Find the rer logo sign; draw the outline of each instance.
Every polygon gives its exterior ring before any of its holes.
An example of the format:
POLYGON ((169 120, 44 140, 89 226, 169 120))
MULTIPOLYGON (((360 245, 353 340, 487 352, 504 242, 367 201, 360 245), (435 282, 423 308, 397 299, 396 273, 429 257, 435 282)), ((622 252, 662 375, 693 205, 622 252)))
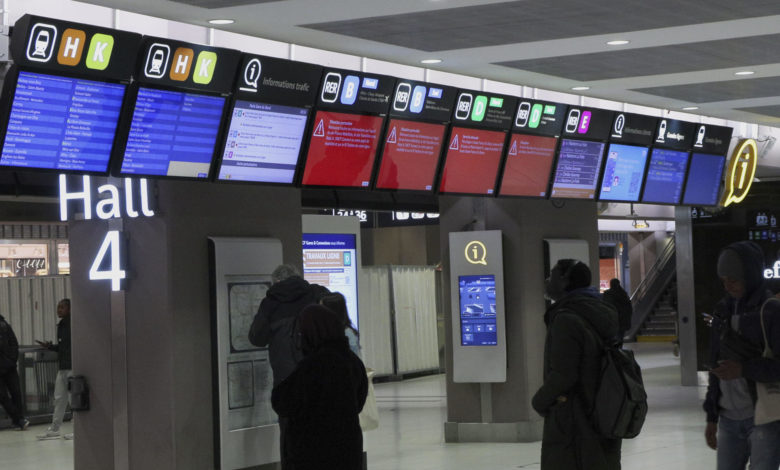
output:
POLYGON ((758 157, 757 145, 754 139, 743 139, 737 146, 732 155, 726 175, 725 190, 720 204, 725 207, 733 203, 739 203, 743 201, 747 195, 752 185, 756 170, 758 157))
POLYGON ((473 97, 470 93, 461 93, 458 100, 455 117, 459 120, 467 120, 471 112, 473 97))
POLYGON ((406 111, 409 103, 412 88, 409 83, 400 83, 397 88, 393 104, 393 108, 395 111, 402 112, 406 111))
POLYGON ((474 264, 479 264, 487 266, 487 250, 484 244, 479 241, 475 240, 469 242, 466 246, 464 251, 467 262, 474 264))
POLYGON ((328 103, 334 103, 338 98, 342 80, 342 77, 340 73, 333 72, 329 72, 325 78, 321 95, 321 101, 328 103))
POLYGON ((570 109, 567 119, 565 130, 568 133, 575 133, 578 128, 580 120, 580 110, 576 109, 570 109))

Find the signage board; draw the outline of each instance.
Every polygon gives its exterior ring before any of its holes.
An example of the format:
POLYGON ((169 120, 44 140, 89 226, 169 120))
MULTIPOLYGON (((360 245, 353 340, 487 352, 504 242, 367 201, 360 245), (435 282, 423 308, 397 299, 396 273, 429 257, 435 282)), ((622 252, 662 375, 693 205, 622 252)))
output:
POLYGON ((508 131, 513 125, 517 108, 518 98, 510 96, 470 90, 459 90, 452 118, 453 125, 484 128, 493 130, 508 131))
POLYGON ((605 110, 593 108, 587 108, 576 106, 570 106, 567 111, 566 120, 563 129, 562 135, 570 138, 606 141, 609 137, 613 122, 613 112, 605 110))
POLYGON ((609 137, 610 141, 625 144, 630 144, 649 147, 653 142, 653 137, 655 133, 658 119, 654 117, 631 113, 615 113, 615 115, 609 137))
POLYGON ((688 122, 664 118, 659 119, 653 143, 655 147, 660 147, 681 150, 690 150, 693 143, 693 136, 696 126, 695 124, 688 122))
POLYGON ((564 104, 520 98, 518 107, 512 129, 511 131, 526 134, 556 137, 560 135, 566 117, 567 105, 564 104))

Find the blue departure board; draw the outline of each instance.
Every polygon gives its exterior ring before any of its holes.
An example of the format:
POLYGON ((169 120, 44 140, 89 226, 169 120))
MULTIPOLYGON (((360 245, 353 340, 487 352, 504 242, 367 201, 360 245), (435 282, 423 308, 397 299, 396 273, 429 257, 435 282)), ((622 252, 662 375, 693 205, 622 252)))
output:
POLYGON ((722 176, 725 163, 725 157, 720 155, 712 155, 697 153, 693 153, 691 161, 688 176, 683 198, 683 204, 690 205, 712 206, 717 204, 719 199, 722 176))
POLYGON ((459 276, 459 290, 461 325, 461 345, 466 346, 484 346, 497 345, 496 283, 495 276, 491 275, 473 275, 459 276))
POLYGON ((641 202, 650 203, 679 204, 689 156, 688 152, 655 148, 652 151, 641 202))
POLYGON ((107 173, 122 103, 126 89, 125 85, 34 73, 23 71, 19 72, 0 162, 4 166, 67 170, 107 173))
POLYGON ((629 202, 637 202, 640 195, 641 186, 647 162, 648 148, 611 143, 608 150, 599 198, 603 200, 629 202))
POLYGON ((120 173, 156 176, 170 176, 200 178, 208 178, 225 102, 223 97, 139 87, 136 101, 120 173))

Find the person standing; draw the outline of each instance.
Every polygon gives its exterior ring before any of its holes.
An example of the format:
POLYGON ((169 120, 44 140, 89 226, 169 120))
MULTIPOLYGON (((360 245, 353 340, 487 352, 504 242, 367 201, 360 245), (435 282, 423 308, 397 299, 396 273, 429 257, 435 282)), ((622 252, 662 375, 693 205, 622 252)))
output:
POLYGON ((348 340, 350 348, 359 358, 362 358, 360 350, 359 332, 352 323, 348 313, 345 296, 338 292, 333 293, 322 297, 320 304, 332 310, 341 320, 344 325, 344 333, 348 340))
POLYGON ((763 277, 764 257, 761 248, 753 242, 741 241, 729 245, 720 252, 717 264, 717 273, 724 287, 726 294, 715 307, 712 320, 709 383, 703 407, 706 413, 705 439, 708 446, 717 451, 717 470, 743 470, 749 461, 751 470, 777 470, 780 465, 780 420, 755 426, 756 383, 780 382, 780 302, 774 300, 764 303, 772 297, 763 277), (762 357, 764 338, 761 322, 762 306, 767 339, 775 358, 762 357))
POLYGON ((618 314, 612 306, 604 302, 596 289, 591 287, 591 271, 584 263, 571 259, 562 259, 554 266, 546 283, 546 294, 554 302, 545 314, 547 333, 545 343, 543 384, 532 399, 532 406, 544 419, 541 459, 541 470, 577 469, 582 470, 620 470, 621 439, 603 439, 596 434, 588 415, 593 406, 600 378, 604 343, 614 342, 618 333, 618 314))
POLYGON ((625 290, 621 286, 619 279, 614 278, 610 280, 610 288, 603 293, 603 300, 611 304, 618 311, 619 329, 619 336, 621 344, 626 332, 630 329, 631 325, 633 310, 630 298, 625 290))
POLYGON ((291 468, 295 470, 360 470, 362 466, 363 438, 358 416, 365 403, 368 391, 368 380, 363 363, 350 349, 344 330, 344 323, 332 310, 320 305, 310 305, 301 312, 298 324, 298 334, 304 357, 293 373, 274 388, 272 394, 272 406, 279 416, 288 419, 289 425, 284 452, 291 468))
POLYGON ((73 435, 69 433, 61 436, 60 430, 69 401, 68 388, 68 380, 72 375, 71 342, 71 318, 70 299, 64 298, 57 304, 57 315, 59 319, 57 327, 57 343, 53 344, 49 341, 35 341, 41 346, 58 353, 58 370, 55 382, 54 397, 54 410, 51 424, 44 433, 36 437, 41 440, 56 439, 62 437, 66 439, 72 439, 73 435))
POLYGON ((29 421, 23 416, 24 405, 22 398, 20 387, 20 381, 17 368, 18 357, 19 353, 18 340, 12 328, 2 315, 0 315, 0 404, 5 410, 7 415, 11 418, 12 422, 17 429, 23 431, 27 429, 29 425, 29 421))

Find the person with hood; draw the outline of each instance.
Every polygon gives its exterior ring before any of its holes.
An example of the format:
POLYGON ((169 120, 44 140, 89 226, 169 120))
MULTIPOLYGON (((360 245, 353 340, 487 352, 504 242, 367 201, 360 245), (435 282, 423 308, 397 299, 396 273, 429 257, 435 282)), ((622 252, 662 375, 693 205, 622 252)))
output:
POLYGON ((625 334, 631 327, 633 308, 630 298, 627 293, 622 287, 619 279, 615 278, 610 280, 610 288, 603 292, 603 301, 611 304, 618 311, 619 327, 619 336, 621 344, 625 334))
POLYGON ((362 362, 350 349, 342 321, 335 312, 321 305, 310 305, 302 311, 299 318, 297 336, 304 354, 295 371, 272 390, 272 407, 278 415, 288 420, 288 430, 283 452, 291 470, 360 470, 362 466, 363 440, 358 416, 366 401, 368 386, 366 371, 362 362))
POLYGON ((597 435, 590 421, 589 412, 593 407, 596 391, 601 374, 601 364, 604 344, 617 341, 618 329, 617 311, 610 305, 604 302, 596 289, 591 287, 591 272, 587 265, 574 259, 562 259, 554 266, 546 283, 546 294, 554 302, 544 315, 547 328, 544 358, 544 383, 531 400, 533 408, 545 418, 542 443, 541 470, 575 469, 580 470, 620 470, 621 440, 603 438, 597 435))
MULTIPOLYGON (((284 264, 277 267, 271 274, 272 284, 261 303, 250 328, 249 339, 252 344, 259 347, 268 347, 269 360, 273 375, 274 388, 292 373, 303 354, 295 340, 295 331, 299 313, 308 305, 317 303, 321 297, 329 292, 326 288, 315 284, 311 284, 302 278, 300 272, 295 266, 284 264)), ((279 421, 280 435, 280 446, 284 450, 287 422, 281 416, 279 421)), ((284 455, 282 451, 282 469, 288 470, 284 455)))
POLYGON ((769 344, 775 359, 762 357, 764 342, 760 314, 763 304, 772 296, 763 277, 764 257, 761 248, 753 242, 741 241, 729 245, 720 252, 717 264, 717 273, 727 293, 715 307, 712 320, 709 385, 703 407, 707 416, 705 438, 708 446, 717 451, 717 470, 743 470, 749 460, 751 470, 777 470, 780 465, 780 421, 754 426, 754 412, 756 400, 756 382, 780 382, 780 302, 772 299, 764 308, 764 324, 769 344))

